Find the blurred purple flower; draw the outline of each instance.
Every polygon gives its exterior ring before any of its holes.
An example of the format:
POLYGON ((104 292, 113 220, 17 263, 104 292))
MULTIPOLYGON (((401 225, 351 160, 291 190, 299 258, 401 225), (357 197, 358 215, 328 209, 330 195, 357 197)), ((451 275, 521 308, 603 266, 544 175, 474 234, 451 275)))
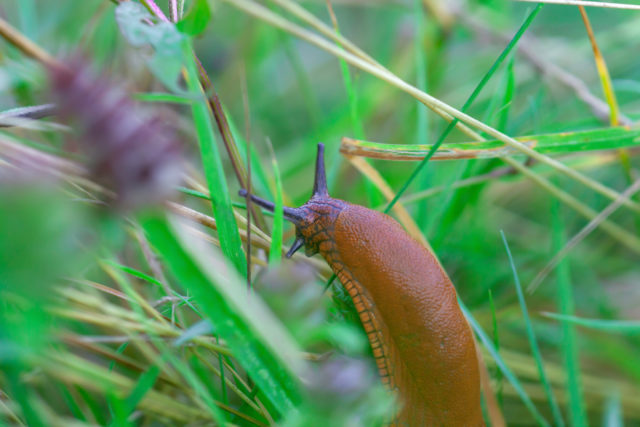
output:
POLYGON ((181 174, 181 148, 173 128, 157 116, 151 116, 136 105, 123 89, 114 84, 105 77, 97 74, 88 63, 79 57, 74 57, 63 67, 50 68, 50 75, 52 94, 61 115, 76 129, 80 151, 85 155, 90 175, 99 183, 116 193, 116 204, 121 208, 131 208, 162 201, 168 197, 179 183, 181 174))

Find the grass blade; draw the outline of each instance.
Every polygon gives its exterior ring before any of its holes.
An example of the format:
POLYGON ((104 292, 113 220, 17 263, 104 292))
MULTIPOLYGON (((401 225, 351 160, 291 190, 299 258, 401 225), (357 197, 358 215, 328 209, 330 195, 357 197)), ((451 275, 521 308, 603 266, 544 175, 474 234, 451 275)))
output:
MULTIPOLYGON (((516 137, 515 139, 543 154, 557 154, 580 153, 587 151, 615 149, 640 146, 640 130, 632 130, 622 127, 609 128, 572 132, 544 134, 516 137)), ((390 144, 366 141, 343 137, 340 150, 343 154, 388 160, 398 160, 415 161, 423 159, 432 151, 436 144, 390 144)), ((509 147, 505 147, 501 141, 494 140, 489 141, 453 143, 442 144, 433 155, 433 160, 443 160, 480 158, 485 159, 521 155, 519 151, 509 147)))
MULTIPOLYGON (((253 0, 224 0, 249 14, 295 35, 327 51, 335 56, 343 58, 351 64, 383 80, 393 86, 418 99, 430 108, 439 113, 456 118, 484 133, 501 141, 507 145, 515 148, 539 162, 547 165, 596 192, 614 201, 619 195, 615 190, 569 167, 563 163, 548 156, 541 154, 503 133, 436 98, 418 89, 387 70, 341 49, 323 38, 275 14, 253 0)), ((624 206, 640 213, 640 205, 634 201, 627 200, 624 206)), ((472 131, 473 139, 483 140, 481 136, 472 131)), ((536 14, 542 4, 540 2, 532 14, 536 14)), ((529 22, 525 22, 520 29, 522 30, 529 22)))
MULTIPOLYGON (((488 295, 490 308, 492 321, 493 343, 495 347, 496 352, 500 352, 500 343, 497 319, 492 290, 489 288, 488 295)), ((503 394, 503 377, 502 372, 498 370, 495 375, 496 385, 496 397, 501 410, 503 410, 504 395, 503 394)))
POLYGON ((535 360, 541 383, 550 406, 556 426, 565 426, 564 421, 546 374, 543 364, 542 356, 540 352, 531 321, 527 308, 522 288, 514 261, 504 233, 501 229, 501 235, 512 271, 518 299, 522 312, 528 338, 532 354, 535 360))
POLYGON ((582 18, 593 50, 594 58, 607 104, 609 105, 610 111, 610 122, 613 127, 619 125, 619 108, 606 62, 596 42, 592 27, 584 6, 578 6, 582 18))
POLYGON ((542 414, 538 410, 527 393, 522 386, 517 378, 507 366, 502 358, 492 343, 491 338, 487 335, 468 309, 460 299, 458 301, 463 312, 470 324, 472 328, 490 354, 505 377, 512 385, 520 397, 523 403, 540 426, 550 426, 542 414))
POLYGON ((273 228, 271 236, 271 241, 269 255, 269 265, 274 266, 280 263, 282 256, 283 226, 284 228, 283 205, 282 185, 280 172, 277 160, 270 141, 268 142, 271 154, 272 167, 275 184, 275 194, 273 218, 273 228))
POLYGON ((287 335, 256 298, 251 300, 240 280, 212 253, 206 247, 194 248, 195 241, 185 241, 186 237, 174 227, 178 226, 162 218, 150 218, 145 220, 143 225, 152 243, 164 257, 174 275, 186 286, 200 304, 202 310, 211 320, 221 338, 225 340, 237 359, 247 371, 260 390, 267 398, 273 408, 282 415, 294 410, 301 398, 297 377, 294 373, 302 369, 302 363, 297 357, 298 351, 287 335))
MULTIPOLYGON (((527 17, 514 36, 475 88, 459 112, 464 113, 472 104, 493 75, 515 46, 540 10, 543 5, 538 5, 527 17)), ((389 203, 384 212, 388 213, 402 195, 435 153, 448 135, 453 130, 460 119, 456 117, 451 122, 432 147, 410 177, 396 194, 393 200, 389 203)))
POLYGON ((640 321, 607 320, 601 319, 593 319, 578 317, 570 315, 564 315, 555 313, 543 312, 543 316, 569 323, 591 329, 602 331, 629 334, 640 334, 640 321))
POLYGON ((200 146, 203 166, 211 198, 214 215, 216 219, 221 247, 223 252, 231 261, 239 273, 245 275, 247 268, 246 261, 232 207, 225 175, 213 128, 209 106, 205 99, 199 80, 196 64, 192 54, 190 45, 185 44, 183 51, 187 76, 188 89, 194 96, 198 96, 200 100, 191 104, 194 123, 200 146))
POLYGON ((141 374, 138 381, 129 395, 125 400, 125 406, 128 414, 131 414, 139 403, 147 393, 148 391, 152 389, 160 373, 160 369, 155 365, 151 365, 149 369, 141 374))
MULTIPOLYGON (((580 367, 577 346, 577 338, 573 326, 568 322, 562 322, 562 339, 561 344, 565 370, 567 377, 567 385, 569 397, 569 417, 571 425, 582 426, 587 424, 586 412, 582 396, 582 389, 580 375, 580 367)), ((573 315, 574 309, 573 295, 568 260, 565 258, 559 262, 556 269, 558 282, 557 286, 559 311, 565 315, 573 315)), ((552 235, 554 252, 560 251, 565 244, 564 229, 559 210, 559 203, 554 200, 552 204, 552 235)))

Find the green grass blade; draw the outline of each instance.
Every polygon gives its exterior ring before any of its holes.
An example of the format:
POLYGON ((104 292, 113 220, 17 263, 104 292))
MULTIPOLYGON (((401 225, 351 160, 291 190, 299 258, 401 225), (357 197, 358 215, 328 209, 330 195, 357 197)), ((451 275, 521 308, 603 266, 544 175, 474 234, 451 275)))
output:
MULTIPOLYGON (((493 343, 498 354, 500 350, 500 343, 498 325, 494 301, 493 296, 491 289, 489 289, 488 294, 492 321, 493 343)), ((501 371, 497 370, 495 375, 496 387, 496 397, 501 409, 503 409, 504 402, 503 387, 503 376, 501 371)))
MULTIPOLYGON (((224 363, 224 359, 222 354, 218 354, 218 367, 220 374, 220 385, 222 402, 225 404, 229 404, 228 397, 227 386, 225 376, 224 363)), ((219 339, 216 335, 216 344, 219 344, 219 339)))
MULTIPOLYGON (((133 276, 152 284, 157 286, 159 289, 164 291, 165 285, 161 282, 155 278, 144 273, 140 271, 124 265, 115 262, 111 260, 105 260, 104 262, 125 272, 133 276)), ((195 313, 200 314, 196 307, 193 305, 189 299, 185 297, 174 291, 173 292, 173 296, 180 298, 183 302, 185 304, 191 308, 195 313)))
POLYGON ((69 409, 71 413, 75 419, 83 421, 88 421, 75 398, 71 393, 69 388, 65 385, 56 382, 56 387, 65 403, 69 409))
POLYGON ((133 425, 132 423, 128 421, 129 412, 127 410, 125 401, 116 394, 114 390, 106 389, 105 394, 106 400, 110 410, 111 420, 109 427, 129 427, 133 425))
POLYGON ((198 99, 192 99, 183 95, 180 95, 168 93, 137 93, 132 96, 132 98, 143 102, 153 102, 174 104, 183 105, 189 105, 198 99))
MULTIPOLYGON (((353 84, 348 65, 344 59, 339 59, 342 77, 349 103, 349 109, 352 126, 352 131, 356 138, 364 138, 364 129, 359 112, 358 103, 358 93, 353 84)), ((340 33, 338 28, 336 28, 336 34, 340 33)))
POLYGON ((294 410, 301 397, 296 372, 302 369, 302 361, 298 359, 298 350, 279 324, 257 299, 250 298, 240 280, 216 255, 205 247, 195 249, 193 241, 187 241, 185 236, 174 227, 178 226, 160 218, 148 218, 143 222, 143 226, 152 243, 159 251, 175 276, 191 293, 199 303, 202 311, 210 318, 220 338, 224 339, 236 358, 274 408, 282 415, 294 410))
POLYGON ((194 36, 202 33, 206 28, 211 18, 211 10, 207 0, 194 0, 191 4, 190 8, 180 21, 176 23, 176 28, 183 33, 194 36))
MULTIPOLYGON (((567 384, 569 399, 569 417, 571 425, 580 426, 588 425, 582 393, 580 373, 580 366, 577 345, 577 338, 572 324, 568 322, 562 322, 562 339, 561 344, 565 370, 567 375, 567 384)), ((568 260, 566 258, 558 263, 556 270, 558 282, 558 303, 560 313, 571 316, 574 311, 574 304, 568 260)), ((555 199, 552 203, 552 237, 554 253, 559 251, 565 246, 564 227, 560 214, 559 202, 555 199)))
POLYGON ((184 187, 178 187, 177 190, 184 194, 198 198, 209 201, 211 201, 211 197, 199 191, 191 189, 184 187))
POLYGON ((604 319, 592 319, 554 313, 544 312, 543 316, 591 329, 602 331, 626 334, 640 334, 640 321, 602 320, 604 319))
POLYGON ((490 354, 505 377, 512 385, 526 407, 540 426, 550 426, 542 414, 538 410, 527 393, 522 386, 517 378, 507 366, 501 356, 497 351, 488 335, 487 335, 468 309, 460 299, 458 299, 459 304, 465 316, 469 322, 472 328, 490 354))
POLYGON ((148 370, 142 373, 133 389, 125 400, 125 405, 128 415, 132 413, 148 391, 152 389, 160 373, 160 369, 155 365, 151 365, 148 370))
POLYGON ((506 131, 509 116, 516 86, 515 81, 515 71, 514 73, 515 56, 512 56, 508 63, 505 71, 506 79, 504 93, 498 115, 496 128, 502 132, 506 131))
MULTIPOLYGON (((527 17, 524 22, 488 71, 483 77, 465 103, 460 111, 464 113, 475 100, 486 84, 497 70, 500 65, 513 49, 542 7, 542 4, 538 4, 534 9, 527 17)), ((390 211, 398 200, 402 195, 435 153, 448 135, 455 127, 460 119, 454 118, 421 162, 416 168, 410 177, 396 194, 393 200, 387 206, 383 212, 387 213, 390 211)))
POLYGON ((211 119, 211 113, 202 91, 196 66, 190 45, 185 44, 183 51, 187 73, 187 84, 190 92, 195 96, 199 96, 199 101, 191 104, 194 123, 200 146, 203 166, 212 201, 213 211, 218 229, 220 244, 223 252, 231 261, 240 274, 246 274, 247 265, 233 211, 225 175, 211 119))
POLYGON ((137 270, 115 262, 110 260, 105 260, 104 262, 125 272, 133 276, 148 282, 157 286, 161 289, 164 285, 161 282, 153 277, 146 274, 137 270))
POLYGON ((279 167, 273 150, 271 150, 272 167, 275 184, 275 194, 273 218, 273 228, 271 236, 271 240, 269 256, 269 265, 274 266, 279 264, 282 258, 283 229, 284 225, 282 185, 279 167))
POLYGON ((536 365, 541 383, 551 409, 554 418, 555 426, 564 426, 565 424, 560 410, 545 371, 542 358, 535 335, 527 307, 525 299, 513 257, 504 233, 502 230, 500 232, 512 271, 518 299, 521 308, 526 329, 527 336, 536 365))
MULTIPOLYGON (((427 75, 428 71, 427 64, 425 37, 426 16, 423 9, 423 4, 421 0, 414 0, 413 5, 413 10, 416 32, 413 43, 414 47, 416 82, 416 87, 422 91, 427 92, 427 75)), ((415 144, 422 144, 428 142, 430 124, 428 112, 418 100, 415 101, 416 112, 415 125, 416 129, 415 136, 415 144)), ((414 217, 419 227, 423 229, 432 221, 427 203, 420 203, 416 208, 414 217)), ((417 177, 417 191, 419 192, 428 190, 433 184, 429 169, 425 171, 417 177)))
MULTIPOLYGON (((92 394, 83 387, 76 386, 76 390, 86 406, 89 410, 99 425, 107 425, 107 420, 106 415, 100 403, 96 401, 92 394)), ((108 408, 108 412, 113 418, 114 412, 110 402, 107 402, 108 408)))
MULTIPOLYGON (((533 149, 543 154, 558 154, 581 153, 587 151, 604 150, 624 148, 631 148, 640 146, 640 130, 619 127, 583 131, 543 134, 523 136, 514 139, 528 145, 533 149)), ((390 160, 418 160, 426 158, 437 144, 392 144, 355 140, 348 140, 342 145, 341 149, 344 153, 366 157, 390 160)), ((520 155, 518 151, 504 145, 500 140, 489 140, 480 142, 443 143, 431 157, 435 160, 462 159, 476 158, 480 159, 499 158, 520 155)))

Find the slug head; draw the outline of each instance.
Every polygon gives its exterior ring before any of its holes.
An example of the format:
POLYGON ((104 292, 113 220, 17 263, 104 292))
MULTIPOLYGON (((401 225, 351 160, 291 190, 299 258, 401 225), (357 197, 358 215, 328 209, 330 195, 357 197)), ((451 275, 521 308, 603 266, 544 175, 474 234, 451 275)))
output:
MULTIPOLYGON (((327 188, 324 161, 324 145, 319 143, 317 152, 315 178, 312 196, 307 203, 297 208, 283 207, 283 217, 296 225, 296 239, 286 255, 290 257, 299 249, 305 245, 305 255, 311 256, 319 252, 323 243, 333 241, 334 223, 339 213, 345 206, 345 202, 330 197, 327 188)), ((270 211, 274 212, 274 204, 252 194, 249 196, 253 202, 270 211)), ((239 192, 242 197, 247 197, 248 193, 244 189, 239 192)))

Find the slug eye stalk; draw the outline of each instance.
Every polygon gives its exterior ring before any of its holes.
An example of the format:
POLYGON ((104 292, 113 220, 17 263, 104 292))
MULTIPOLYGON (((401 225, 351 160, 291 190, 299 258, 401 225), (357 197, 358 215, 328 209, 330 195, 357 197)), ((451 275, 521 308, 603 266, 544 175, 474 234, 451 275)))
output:
MULTIPOLYGON (((275 209, 274 203, 266 200, 260 197, 253 194, 249 195, 246 189, 239 190, 239 195, 245 198, 249 196, 252 202, 273 213, 275 209)), ((295 224, 299 223, 304 219, 302 212, 300 212, 300 208, 294 208, 283 206, 283 213, 285 218, 295 224)))
MULTIPOLYGON (((326 173, 324 161, 324 144, 318 142, 317 149, 316 166, 314 183, 312 195, 309 201, 299 208, 283 207, 283 214, 284 218, 293 223, 296 227, 296 239, 287 253, 285 257, 290 258, 298 250, 305 245, 305 239, 301 234, 300 229, 305 227, 308 223, 312 222, 308 206, 318 201, 330 199, 328 192, 326 178, 326 173)), ((245 198, 249 197, 256 204, 269 211, 274 212, 275 208, 274 203, 253 194, 248 194, 247 189, 240 189, 239 195, 245 198)))
POLYGON ((312 198, 329 198, 326 179, 326 175, 324 159, 324 143, 318 143, 317 148, 316 166, 314 184, 312 198))

